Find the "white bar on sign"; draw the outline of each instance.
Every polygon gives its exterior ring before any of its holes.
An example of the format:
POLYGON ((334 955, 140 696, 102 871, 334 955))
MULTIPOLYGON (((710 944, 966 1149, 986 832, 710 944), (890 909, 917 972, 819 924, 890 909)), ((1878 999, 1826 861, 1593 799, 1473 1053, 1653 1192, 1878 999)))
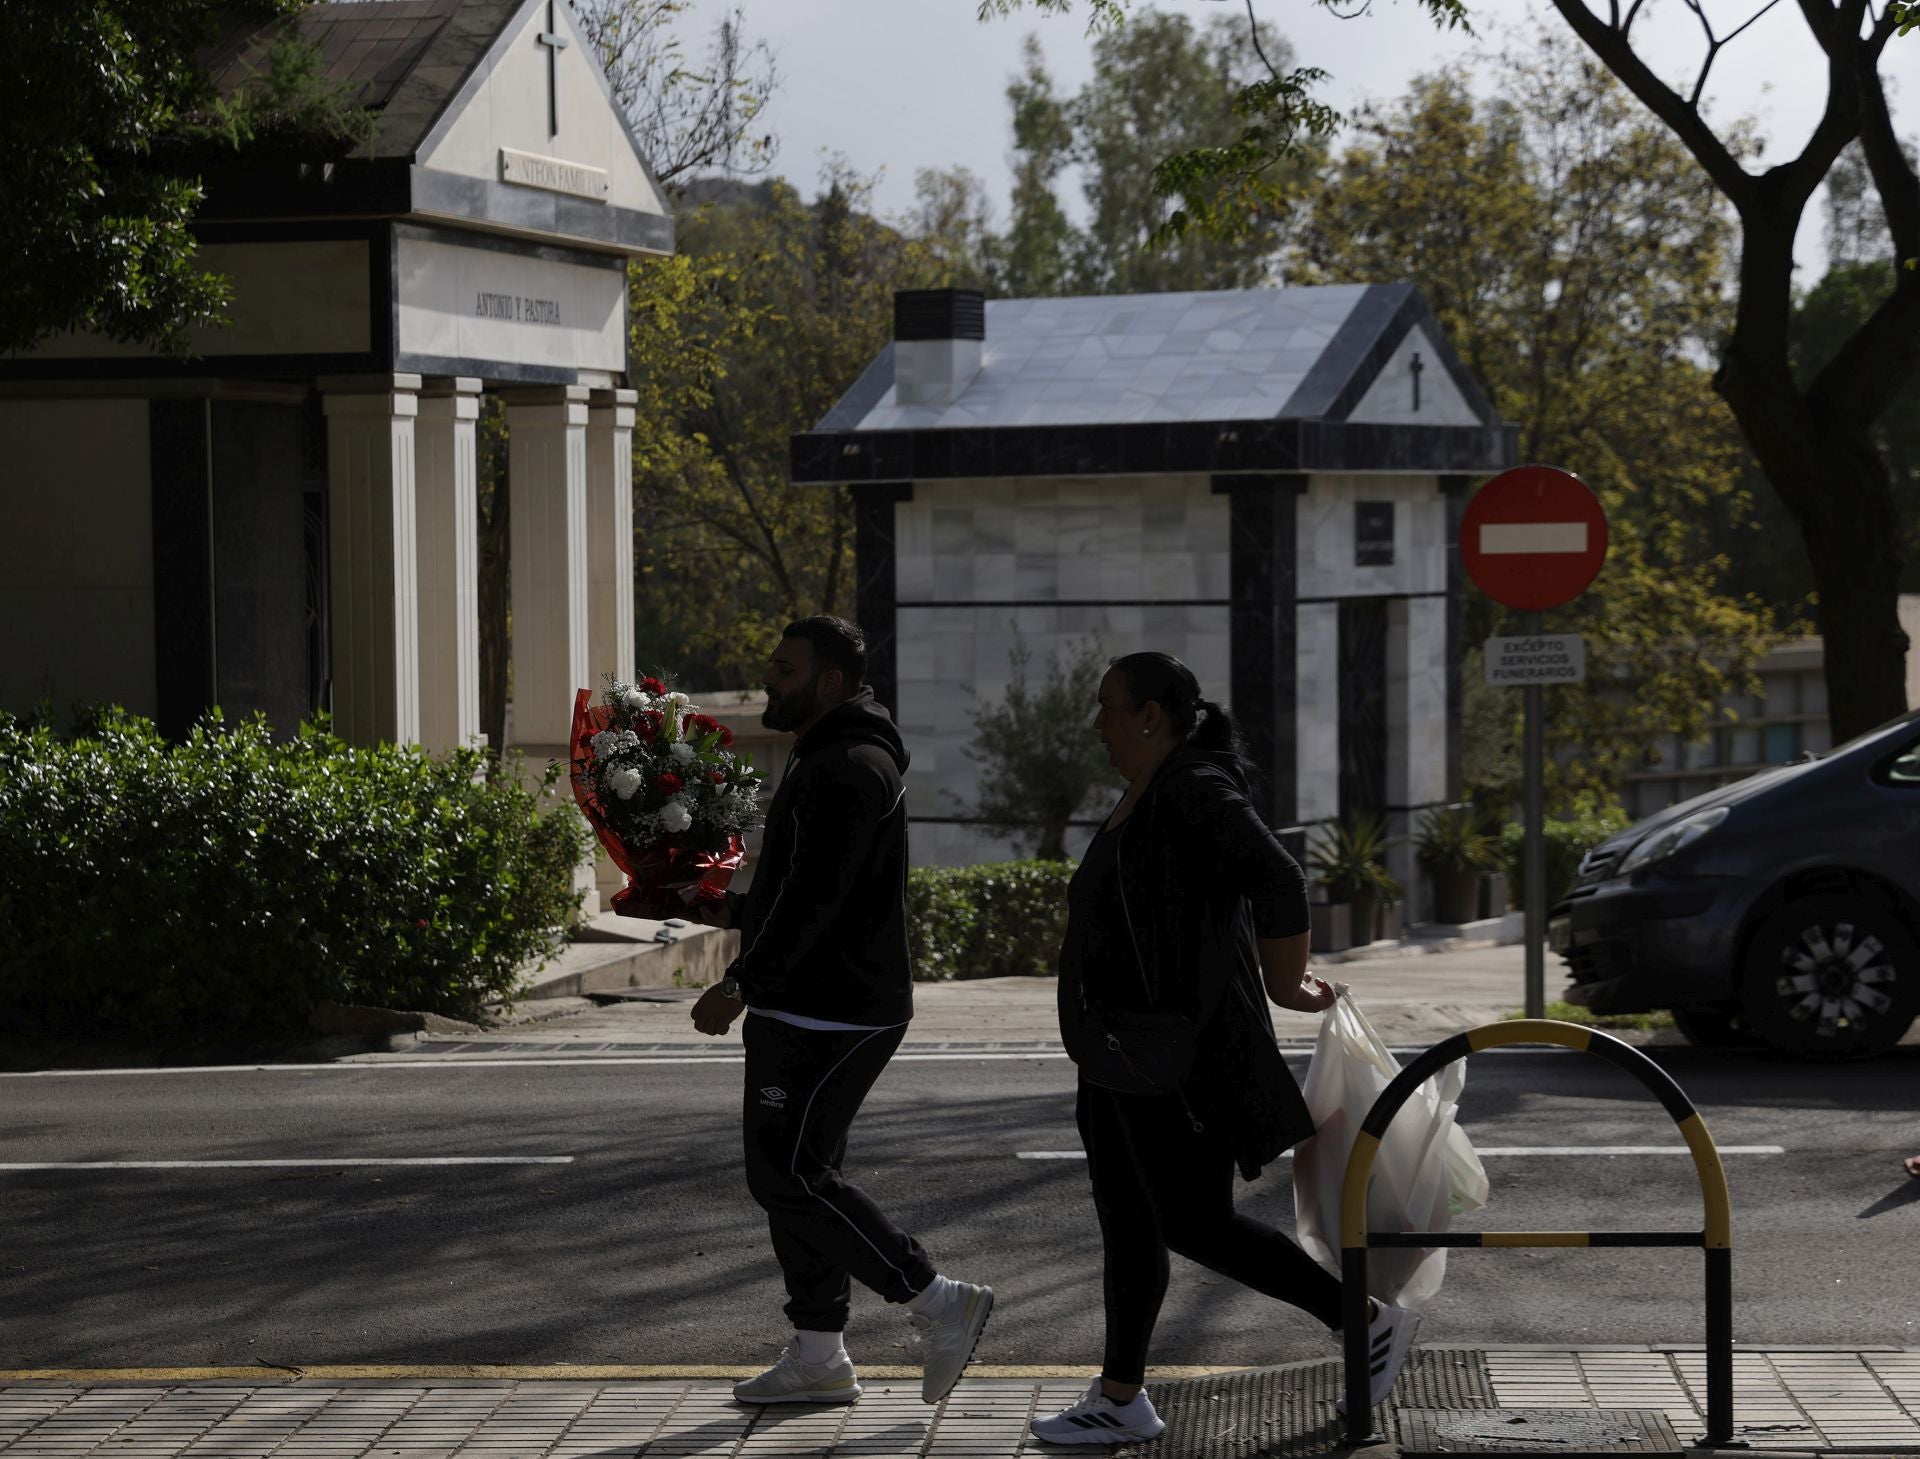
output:
POLYGON ((1588 528, 1585 522, 1485 523, 1480 530, 1480 550, 1483 555, 1585 553, 1588 545, 1588 528))

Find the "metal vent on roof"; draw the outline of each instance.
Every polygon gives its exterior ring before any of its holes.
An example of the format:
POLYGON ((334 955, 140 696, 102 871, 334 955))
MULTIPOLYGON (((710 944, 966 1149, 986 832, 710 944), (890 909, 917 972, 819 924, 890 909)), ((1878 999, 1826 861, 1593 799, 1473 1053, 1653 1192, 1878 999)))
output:
POLYGON ((900 341, 985 340, 984 293, 973 289, 897 290, 894 297, 894 338, 900 341))

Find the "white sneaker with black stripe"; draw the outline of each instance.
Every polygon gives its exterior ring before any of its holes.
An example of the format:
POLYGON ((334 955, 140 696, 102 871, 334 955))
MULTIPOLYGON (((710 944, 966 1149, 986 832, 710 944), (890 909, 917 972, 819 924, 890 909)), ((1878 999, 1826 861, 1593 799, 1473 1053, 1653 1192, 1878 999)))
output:
MULTIPOLYGON (((1386 1399, 1401 1368, 1409 1355, 1420 1320, 1420 1312, 1375 1301, 1376 1311, 1368 1330, 1370 1405, 1377 1406, 1386 1399)), ((1346 1411, 1346 1401, 1343 1395, 1337 1401, 1337 1410, 1343 1415, 1346 1411)))
POLYGON ((1085 1397, 1063 1412, 1034 1420, 1030 1426, 1032 1434, 1046 1442, 1065 1445, 1107 1445, 1148 1440, 1158 1437, 1166 1428, 1143 1389, 1125 1404, 1117 1403, 1102 1393, 1102 1379, 1094 1378, 1085 1397))

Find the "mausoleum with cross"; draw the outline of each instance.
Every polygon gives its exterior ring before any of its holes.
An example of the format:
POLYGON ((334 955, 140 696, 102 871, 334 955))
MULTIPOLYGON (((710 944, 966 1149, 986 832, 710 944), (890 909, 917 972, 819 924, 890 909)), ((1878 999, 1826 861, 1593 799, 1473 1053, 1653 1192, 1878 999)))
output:
MULTIPOLYGON (((671 210, 568 7, 553 0, 363 0, 312 5, 286 20, 317 46, 328 75, 377 113, 378 131, 366 153, 335 162, 242 161, 210 173, 197 229, 203 261, 233 282, 229 325, 196 333, 185 362, 79 335, 0 361, 0 433, 10 443, 0 498, 0 707, 116 701, 179 733, 215 703, 230 716, 263 710, 281 730, 324 708, 347 739, 459 746, 479 737, 475 419, 483 390, 504 395, 510 438, 513 737, 536 757, 565 741, 574 689, 632 669, 631 391, 626 388, 627 264, 673 249, 671 210)), ((230 93, 261 66, 275 29, 235 30, 212 56, 215 79, 230 93)))

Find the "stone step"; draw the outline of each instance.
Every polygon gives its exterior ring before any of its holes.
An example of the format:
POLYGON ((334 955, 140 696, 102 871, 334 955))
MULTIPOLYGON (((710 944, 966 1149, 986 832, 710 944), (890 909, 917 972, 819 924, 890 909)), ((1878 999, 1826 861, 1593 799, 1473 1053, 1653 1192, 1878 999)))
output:
POLYGON ((582 924, 566 948, 542 967, 527 969, 516 989, 516 999, 575 997, 623 988, 702 986, 718 981, 737 952, 738 933, 686 923, 681 925, 604 913, 582 924))

